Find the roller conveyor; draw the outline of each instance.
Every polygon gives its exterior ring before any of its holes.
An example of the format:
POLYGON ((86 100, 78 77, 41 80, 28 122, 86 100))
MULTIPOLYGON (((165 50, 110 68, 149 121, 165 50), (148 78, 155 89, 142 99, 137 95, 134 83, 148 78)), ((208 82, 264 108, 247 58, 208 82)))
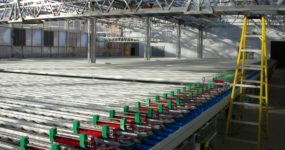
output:
MULTIPOLYGON (((72 92, 76 90, 80 90, 81 86, 65 86, 59 82, 68 82, 59 78, 49 78, 53 80, 45 80, 41 81, 36 76, 32 82, 35 86, 42 82, 41 90, 30 87, 31 83, 28 82, 23 84, 10 83, 4 84, 5 88, 0 88, 5 92, 0 97, 0 128, 4 127, 10 130, 17 131, 21 129, 24 131, 15 133, 19 136, 28 136, 30 143, 41 148, 48 142, 49 150, 52 146, 51 143, 57 143, 61 147, 66 147, 80 148, 80 137, 74 137, 74 134, 85 134, 89 137, 95 137, 94 141, 87 138, 86 145, 94 144, 99 147, 105 145, 117 149, 149 149, 174 132, 188 122, 216 103, 215 98, 228 89, 220 87, 215 87, 210 84, 197 83, 184 86, 171 86, 162 88, 161 92, 153 92, 153 89, 158 89, 157 85, 154 85, 149 91, 145 90, 136 92, 134 88, 134 98, 119 98, 120 94, 127 97, 131 88, 129 87, 124 91, 118 92, 111 89, 104 94, 110 94, 107 98, 97 93, 92 100, 91 95, 95 92, 87 90, 88 95, 86 100, 84 96, 80 97, 72 92), (56 128, 57 134, 52 134, 59 139, 52 141, 49 139, 51 135, 49 129, 56 128), (35 135, 39 136, 43 134, 46 138, 41 140, 30 138, 27 134, 35 135), (102 128, 110 128, 106 131, 108 136, 103 136, 104 133, 102 128), (81 125, 76 127, 73 121, 79 121, 81 125), (13 120, 23 122, 20 124, 14 124, 13 120), (101 116, 95 121, 94 115, 101 116), (123 139, 130 142, 126 143, 122 142, 123 139), (52 84, 55 80, 59 84, 52 84), (96 97, 104 97, 102 98, 97 100, 96 97), (50 85, 49 89, 44 85, 50 85), (118 98, 121 102, 116 102, 118 98), (34 124, 36 126, 28 126, 34 124), (76 133, 74 129, 78 129, 76 133), (151 94, 144 94, 149 92, 151 94)), ((103 91, 106 89, 101 89, 98 91, 103 91)))

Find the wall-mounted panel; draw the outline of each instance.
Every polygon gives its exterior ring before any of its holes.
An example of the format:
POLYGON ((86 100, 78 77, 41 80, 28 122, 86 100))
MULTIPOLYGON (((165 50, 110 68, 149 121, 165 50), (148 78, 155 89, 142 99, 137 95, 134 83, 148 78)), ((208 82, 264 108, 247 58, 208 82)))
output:
POLYGON ((12 50, 12 54, 11 57, 18 58, 23 58, 23 50, 21 46, 14 46, 12 50))
POLYGON ((23 47, 23 57, 26 58, 31 57, 32 53, 32 47, 28 46, 24 46, 26 47, 23 47))
POLYGON ((11 29, 10 28, 0 27, 0 34, 1 32, 0 39, 0 45, 11 45, 11 29))
POLYGON ((79 33, 77 33, 76 36, 77 47, 81 47, 81 34, 79 33))
POLYGON ((5 46, 7 45, 3 46, 1 44, 0 49, 0 58, 7 58, 11 57, 11 46, 5 46))
POLYGON ((83 33, 85 34, 81 34, 81 47, 83 47, 87 48, 88 44, 88 38, 87 33, 83 33))
POLYGON ((59 52, 57 47, 51 47, 51 56, 54 57, 58 57, 59 56, 59 52))
POLYGON ((41 42, 42 34, 41 30, 33 30, 32 45, 35 46, 41 46, 41 42))
POLYGON ((58 52, 60 57, 65 56, 67 56, 66 49, 65 47, 59 47, 59 48, 58 52))
POLYGON ((50 47, 43 47, 43 51, 42 56, 45 57, 50 57, 51 55, 51 51, 50 47))
POLYGON ((54 36, 53 41, 54 39, 53 43, 55 47, 56 45, 56 47, 59 46, 59 32, 55 31, 54 32, 54 36))
POLYGON ((33 35, 32 34, 32 30, 26 29, 26 46, 32 46, 32 39, 33 35))
POLYGON ((68 36, 69 41, 68 42, 70 47, 76 47, 77 45, 77 40, 76 33, 70 32, 69 31, 68 36))
POLYGON ((38 46, 38 47, 33 46, 32 49, 32 53, 31 57, 41 57, 42 55, 42 51, 41 47, 38 46))
POLYGON ((66 32, 60 32, 58 33, 59 35, 59 39, 58 43, 59 41, 58 46, 63 47, 67 46, 66 45, 66 32))

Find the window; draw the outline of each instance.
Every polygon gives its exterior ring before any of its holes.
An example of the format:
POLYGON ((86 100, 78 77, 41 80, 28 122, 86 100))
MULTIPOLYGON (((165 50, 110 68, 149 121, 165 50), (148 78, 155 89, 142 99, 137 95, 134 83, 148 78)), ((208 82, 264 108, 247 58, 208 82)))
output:
POLYGON ((13 45, 18 46, 25 46, 26 42, 26 31, 23 29, 14 28, 13 30, 12 37, 13 41, 13 45))
POLYGON ((54 33, 51 31, 44 31, 44 46, 54 46, 54 38, 53 40, 54 36, 54 33))

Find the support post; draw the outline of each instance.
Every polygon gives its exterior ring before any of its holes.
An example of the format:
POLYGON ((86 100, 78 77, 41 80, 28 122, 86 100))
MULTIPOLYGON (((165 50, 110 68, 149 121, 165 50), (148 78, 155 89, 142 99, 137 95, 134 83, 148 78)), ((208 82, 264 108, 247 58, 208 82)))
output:
POLYGON ((203 28, 198 28, 198 35, 197 50, 197 57, 199 58, 203 58, 203 28))
POLYGON ((45 24, 44 22, 42 27, 41 30, 41 57, 45 57, 44 52, 44 30, 45 26, 43 25, 45 24))
POLYGON ((15 37, 13 30, 14 32, 14 24, 10 24, 10 28, 11 32, 10 30, 11 35, 10 33, 11 41, 11 46, 10 44, 11 48, 11 53, 10 57, 13 58, 14 56, 14 35, 15 37))
POLYGON ((178 24, 177 27, 177 38, 176 53, 176 58, 179 59, 181 58, 181 24, 178 24))
POLYGON ((150 44, 151 40, 151 22, 150 17, 147 17, 146 20, 146 34, 145 38, 146 36, 145 42, 144 57, 146 60, 150 60, 151 50, 150 44))
POLYGON ((64 28, 65 32, 65 54, 64 55, 68 56, 68 52, 69 42, 69 21, 67 20, 65 20, 65 24, 64 28))
POLYGON ((90 63, 96 63, 96 44, 97 46, 96 37, 96 19, 92 18, 93 19, 88 19, 88 59, 90 63))

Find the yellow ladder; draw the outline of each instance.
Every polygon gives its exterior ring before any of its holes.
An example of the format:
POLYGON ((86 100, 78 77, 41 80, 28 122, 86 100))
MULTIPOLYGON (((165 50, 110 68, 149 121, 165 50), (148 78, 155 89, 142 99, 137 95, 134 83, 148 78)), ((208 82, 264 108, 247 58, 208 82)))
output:
POLYGON ((261 150, 261 143, 263 124, 263 117, 265 117, 265 133, 268 138, 268 127, 269 123, 268 108, 268 77, 266 41, 266 22, 264 16, 258 16, 252 17, 248 16, 244 16, 243 23, 242 31, 236 65, 234 79, 231 96, 229 104, 229 108, 227 116, 225 132, 225 141, 229 140, 251 144, 255 144, 257 150, 261 150), (257 140, 253 141, 245 140, 245 138, 233 138, 229 136, 229 132, 233 125, 235 123, 239 127, 248 125, 257 127, 257 140), (244 110, 250 108, 254 108, 258 109, 258 118, 256 122, 245 120, 242 117, 244 110), (248 31, 248 26, 249 20, 260 20, 261 28, 261 32, 259 29, 259 33, 252 33, 248 31), (248 48, 247 43, 247 38, 259 38, 261 41, 261 48, 257 49, 248 48), (248 53, 260 54, 260 62, 257 64, 248 64, 248 53), (246 74, 255 71, 260 71, 259 79, 251 80, 247 80, 245 77, 246 74), (255 94, 247 94, 249 90, 255 89, 255 94))

